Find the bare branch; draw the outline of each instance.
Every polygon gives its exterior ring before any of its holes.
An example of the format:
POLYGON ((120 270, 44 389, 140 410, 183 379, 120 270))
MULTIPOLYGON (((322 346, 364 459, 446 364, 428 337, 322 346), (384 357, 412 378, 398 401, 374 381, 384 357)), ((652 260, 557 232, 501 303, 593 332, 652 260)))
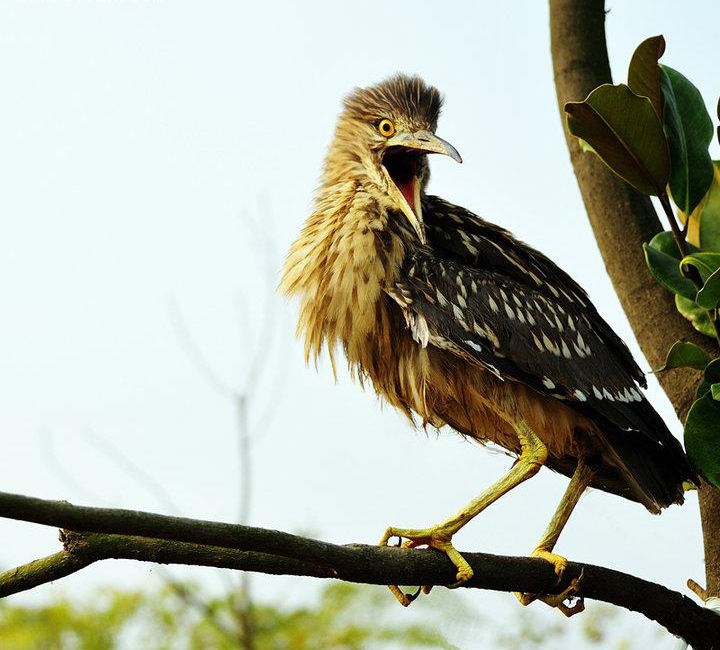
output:
MULTIPOLYGON (((63 532, 64 551, 0 574, 0 596, 7 596, 71 574, 98 560, 114 558, 217 567, 274 574, 303 575, 371 584, 447 585, 455 580, 455 569, 445 555, 430 550, 358 545, 339 546, 282 532, 234 524, 189 519, 136 511, 77 506, 61 501, 48 501, 20 495, 0 493, 0 516, 70 529, 84 529, 84 533, 63 532)), ((557 585, 552 565, 535 558, 508 557, 477 553, 463 553, 476 574, 465 587, 536 593, 558 593, 582 573, 581 587, 584 597, 604 601, 640 613, 686 639, 696 650, 711 649, 720 634, 720 617, 677 592, 630 575, 602 567, 571 562, 561 582, 557 585)))

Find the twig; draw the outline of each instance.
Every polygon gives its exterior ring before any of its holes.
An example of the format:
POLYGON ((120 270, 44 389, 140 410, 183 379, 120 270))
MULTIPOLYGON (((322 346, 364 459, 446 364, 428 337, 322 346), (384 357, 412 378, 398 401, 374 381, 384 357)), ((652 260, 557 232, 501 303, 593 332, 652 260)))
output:
POLYGON ((667 218, 682 258, 684 258, 687 254, 687 247, 684 234, 685 233, 680 231, 667 194, 666 192, 662 192, 658 196, 660 203, 667 218))
MULTIPOLYGON (((333 577, 348 581, 372 584, 446 585, 454 581, 455 570, 446 556, 434 551, 360 545, 342 546, 276 531, 231 524, 188 519, 135 511, 92 508, 0 492, 0 516, 72 529, 85 528, 93 533, 65 533, 65 551, 0 574, 0 596, 15 593, 73 573, 98 560, 113 558, 219 567, 275 574, 333 577)), ((557 585, 553 568, 545 561, 534 558, 507 557, 476 553, 462 553, 476 573, 466 587, 535 593, 558 593, 583 572, 581 586, 584 597, 608 602, 642 614, 664 626, 672 633, 683 637, 697 650, 711 650, 720 636, 720 617, 684 596, 659 585, 607 568, 570 562, 562 581, 557 585)))
POLYGON ((687 580, 687 587, 700 598, 703 602, 707 601, 709 596, 705 588, 704 588, 691 578, 687 580))

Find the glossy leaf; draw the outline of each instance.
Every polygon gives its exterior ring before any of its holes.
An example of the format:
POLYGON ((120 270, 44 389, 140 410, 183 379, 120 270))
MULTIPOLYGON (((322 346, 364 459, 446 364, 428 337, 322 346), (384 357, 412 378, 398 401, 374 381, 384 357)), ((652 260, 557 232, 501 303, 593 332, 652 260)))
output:
POLYGON ((710 390, 692 404, 685 423, 684 436, 685 449, 689 459, 699 473, 711 484, 720 488, 720 402, 713 400, 710 390))
POLYGON ((644 194, 657 195, 663 192, 668 182, 670 173, 670 156, 667 141, 660 121, 649 99, 635 94, 624 84, 615 86, 606 84, 594 89, 583 102, 570 102, 565 104, 566 119, 569 132, 587 142, 606 165, 614 172, 644 194))
MULTIPOLYGON (((681 255, 677 243, 673 234, 671 231, 664 231, 655 235, 649 244, 652 247, 657 250, 675 258, 679 262, 681 259, 681 255)), ((688 243, 686 247, 689 254, 700 252, 700 249, 688 243)))
POLYGON ((660 284, 670 291, 686 298, 691 301, 695 299, 697 288, 695 284, 681 273, 678 262, 677 246, 673 240, 672 244, 675 248, 676 256, 667 253, 667 240, 664 233, 660 233, 648 244, 643 245, 647 265, 651 273, 660 284))
POLYGON ((713 136, 713 125, 699 91, 685 76, 670 67, 661 65, 660 81, 664 100, 663 123, 670 153, 671 167, 669 182, 670 191, 674 202, 684 213, 691 213, 704 197, 712 183, 713 175, 712 161, 708 149, 713 136))
POLYGON ((716 270, 705 282, 702 288, 697 294, 695 301, 699 306, 709 310, 717 307, 720 302, 720 270, 716 270))
POLYGON ((682 341, 676 341, 668 352, 664 365, 655 372, 659 372, 676 368, 687 367, 702 370, 713 360, 702 348, 690 342, 682 341))
MULTIPOLYGON (((707 193, 689 216, 689 222, 687 226, 687 241, 707 251, 720 251, 720 161, 713 161, 713 180, 707 193)), ((679 209, 678 214, 683 224, 687 222, 688 218, 687 214, 679 209)))
POLYGON ((720 401, 720 383, 713 383, 710 388, 710 392, 712 399, 716 401, 720 401))
MULTIPOLYGON (((713 181, 703 199, 690 214, 690 222, 687 226, 687 241, 706 250, 720 251, 720 161, 713 160, 713 181)), ((677 214, 684 225, 687 221, 689 216, 679 209, 677 214)))
POLYGON ((720 359, 715 359, 706 366, 703 374, 703 378, 696 391, 695 399, 697 400, 711 390, 712 385, 720 382, 720 359))
POLYGON ((699 332, 714 339, 715 337, 715 331, 710 319, 707 311, 692 300, 676 294, 675 297, 676 308, 680 314, 690 321, 694 328, 699 332))
POLYGON ((699 216, 699 244, 703 250, 712 251, 720 251, 720 161, 714 161, 714 175, 712 184, 706 196, 702 205, 702 210, 699 216))
POLYGON ((691 266, 697 269, 704 284, 707 280, 720 266, 720 252, 697 252, 688 255, 680 261, 681 267, 687 267, 691 266))
POLYGON ((647 38, 638 46, 633 54, 628 71, 628 86, 636 95, 648 97, 657 116, 662 120, 662 93, 660 85, 660 70, 658 61, 665 51, 665 41, 662 35, 647 38))

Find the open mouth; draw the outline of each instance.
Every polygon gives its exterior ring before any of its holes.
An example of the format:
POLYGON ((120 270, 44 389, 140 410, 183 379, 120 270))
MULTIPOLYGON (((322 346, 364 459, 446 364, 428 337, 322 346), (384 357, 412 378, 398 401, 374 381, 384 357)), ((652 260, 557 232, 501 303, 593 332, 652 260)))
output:
POLYGON ((419 181, 417 177, 420 157, 426 154, 398 146, 389 148, 384 154, 382 163, 391 179, 406 201, 411 210, 417 215, 418 211, 416 186, 419 181))

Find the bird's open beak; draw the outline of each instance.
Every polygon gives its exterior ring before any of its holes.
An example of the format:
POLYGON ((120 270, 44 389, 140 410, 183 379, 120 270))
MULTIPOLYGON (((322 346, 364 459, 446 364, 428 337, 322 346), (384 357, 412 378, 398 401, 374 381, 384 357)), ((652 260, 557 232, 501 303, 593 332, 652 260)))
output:
POLYGON ((453 145, 427 130, 423 130, 414 133, 400 132, 388 140, 386 144, 387 147, 400 147, 419 150, 425 153, 435 153, 447 155, 457 162, 462 164, 462 159, 459 153, 453 145))
POLYGON ((383 161, 383 167, 389 179, 390 194, 407 218, 422 243, 426 242, 423 224, 420 194, 421 188, 417 174, 419 154, 437 153, 446 155, 461 163, 462 159, 457 150, 449 143, 429 131, 424 130, 413 133, 399 132, 386 142, 386 151, 383 161))

